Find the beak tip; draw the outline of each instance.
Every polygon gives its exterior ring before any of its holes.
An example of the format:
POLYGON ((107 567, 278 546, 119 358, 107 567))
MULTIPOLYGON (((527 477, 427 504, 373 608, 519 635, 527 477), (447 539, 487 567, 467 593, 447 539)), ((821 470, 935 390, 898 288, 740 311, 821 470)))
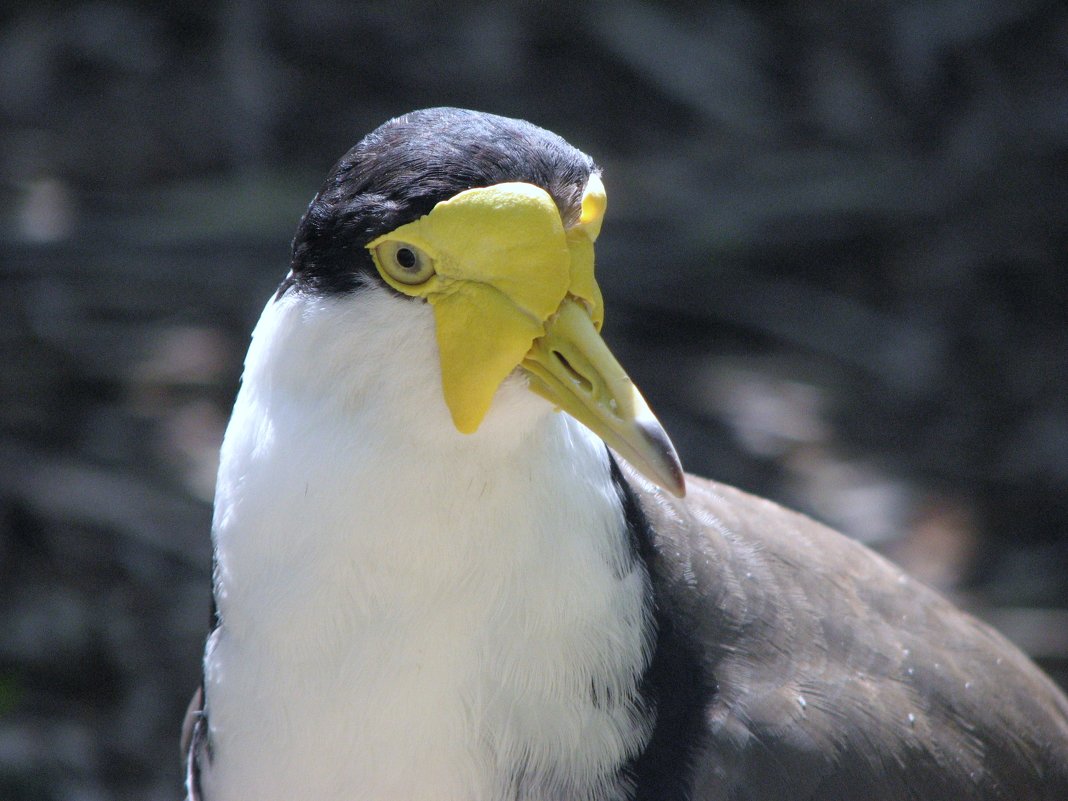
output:
POLYGON ((666 432, 657 420, 650 414, 649 419, 641 422, 639 427, 649 447, 645 454, 649 458, 645 465, 646 469, 638 468, 652 481, 666 491, 679 498, 685 497, 686 493, 685 475, 676 451, 666 432))
POLYGON ((675 482, 664 488, 676 497, 682 500, 686 495, 686 485, 685 478, 680 465, 678 474, 675 482))

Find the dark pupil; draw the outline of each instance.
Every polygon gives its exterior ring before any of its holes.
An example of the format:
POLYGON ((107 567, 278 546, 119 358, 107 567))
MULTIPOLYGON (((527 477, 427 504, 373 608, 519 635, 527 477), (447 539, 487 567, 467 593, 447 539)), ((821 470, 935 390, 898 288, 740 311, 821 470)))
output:
POLYGON ((399 248, 396 252, 396 261, 401 267, 407 270, 413 269, 417 263, 417 258, 414 252, 408 248, 399 248))

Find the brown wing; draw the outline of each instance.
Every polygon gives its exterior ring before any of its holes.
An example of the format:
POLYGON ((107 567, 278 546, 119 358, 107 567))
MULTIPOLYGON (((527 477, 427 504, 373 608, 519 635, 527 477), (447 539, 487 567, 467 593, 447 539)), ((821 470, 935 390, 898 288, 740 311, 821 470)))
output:
POLYGON ((697 746, 695 799, 825 799, 829 801, 921 799, 1068 799, 1068 700, 1041 671, 1005 639, 866 548, 805 517, 725 485, 688 476, 688 496, 683 502, 656 491, 628 469, 626 475, 654 531, 650 562, 664 614, 692 626, 706 686, 715 687, 704 706, 703 742, 697 746))

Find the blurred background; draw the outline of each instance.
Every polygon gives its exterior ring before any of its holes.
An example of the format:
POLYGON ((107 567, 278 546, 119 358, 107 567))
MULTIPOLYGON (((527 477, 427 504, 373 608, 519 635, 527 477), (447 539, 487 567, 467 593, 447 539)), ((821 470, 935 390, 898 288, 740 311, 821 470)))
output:
POLYGON ((196 683, 209 610, 210 508, 216 457, 251 326, 288 265, 288 244, 300 215, 335 159, 380 122, 413 108, 454 104, 528 119, 563 135, 602 164, 611 202, 597 257, 608 310, 607 337, 671 432, 687 468, 796 507, 873 546, 1003 630, 1064 684, 1068 673, 1068 11, 1061 3, 1026 0, 934 0, 930 2, 451 2, 446 16, 412 1, 240 0, 217 4, 101 1, 3 4, 0 24, 0 800, 178 799, 181 792, 177 737, 186 702, 196 683))

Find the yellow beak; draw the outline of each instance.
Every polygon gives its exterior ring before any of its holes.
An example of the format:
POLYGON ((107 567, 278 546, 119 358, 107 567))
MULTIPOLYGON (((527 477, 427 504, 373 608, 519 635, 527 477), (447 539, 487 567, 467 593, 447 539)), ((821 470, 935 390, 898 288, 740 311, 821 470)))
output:
POLYGON ((536 339, 520 366, 530 375, 530 388, 588 427, 651 481, 679 497, 685 494, 684 474, 675 450, 668 436, 636 387, 607 347, 584 308, 573 299, 567 298, 556 315, 547 323, 545 335, 536 339))
POLYGON ((472 433, 479 427, 501 382, 519 366, 530 376, 530 388, 584 424, 654 483, 681 497, 685 492, 683 471, 668 436, 599 335, 604 306, 593 273, 593 247, 606 205, 603 187, 597 176, 591 176, 583 198, 580 222, 565 231, 553 199, 541 188, 519 182, 468 190, 438 204, 429 214, 370 242, 368 246, 381 277, 401 293, 426 299, 434 308, 444 398, 458 431, 472 433))

